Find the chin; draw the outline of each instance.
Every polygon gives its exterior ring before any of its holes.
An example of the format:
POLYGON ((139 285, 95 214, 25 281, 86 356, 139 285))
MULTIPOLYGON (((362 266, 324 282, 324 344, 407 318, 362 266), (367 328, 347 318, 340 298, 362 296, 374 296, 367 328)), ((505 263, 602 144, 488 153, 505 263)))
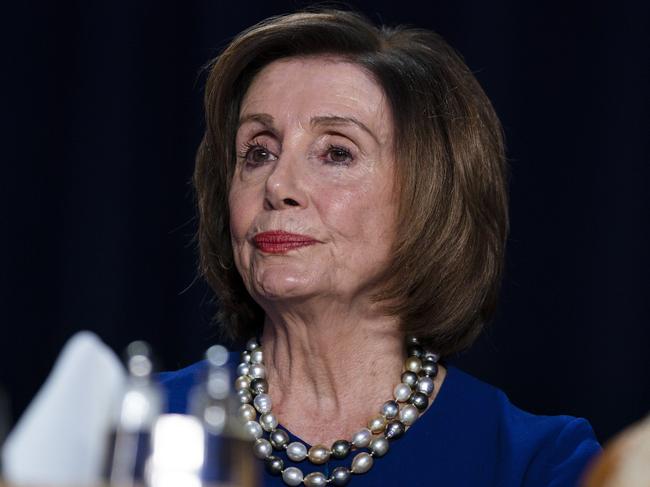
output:
POLYGON ((301 298, 306 298, 319 292, 314 287, 313 279, 301 273, 289 272, 285 269, 277 269, 268 269, 260 273, 254 284, 254 291, 260 298, 274 301, 286 299, 301 298))

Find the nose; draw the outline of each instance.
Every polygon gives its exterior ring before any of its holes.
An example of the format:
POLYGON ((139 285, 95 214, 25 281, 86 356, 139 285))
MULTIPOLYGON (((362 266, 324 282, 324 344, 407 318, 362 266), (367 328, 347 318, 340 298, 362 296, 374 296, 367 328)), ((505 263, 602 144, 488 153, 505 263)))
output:
POLYGON ((265 186, 265 198, 264 205, 266 210, 280 210, 299 207, 306 207, 307 203, 306 193, 301 175, 301 170, 299 166, 299 158, 291 156, 286 149, 278 160, 277 159, 273 168, 267 178, 265 186))

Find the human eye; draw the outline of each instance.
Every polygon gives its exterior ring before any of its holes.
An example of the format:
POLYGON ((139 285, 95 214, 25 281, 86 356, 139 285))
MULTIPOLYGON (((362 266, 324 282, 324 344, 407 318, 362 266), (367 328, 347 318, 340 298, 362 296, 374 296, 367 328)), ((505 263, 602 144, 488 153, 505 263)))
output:
POLYGON ((353 157, 351 151, 343 147, 331 144, 327 147, 326 154, 327 161, 336 165, 349 165, 353 161, 353 157))
POLYGON ((256 167, 261 165, 266 162, 273 160, 277 158, 263 141, 257 141, 253 140, 244 144, 238 153, 238 157, 244 161, 246 165, 256 167))

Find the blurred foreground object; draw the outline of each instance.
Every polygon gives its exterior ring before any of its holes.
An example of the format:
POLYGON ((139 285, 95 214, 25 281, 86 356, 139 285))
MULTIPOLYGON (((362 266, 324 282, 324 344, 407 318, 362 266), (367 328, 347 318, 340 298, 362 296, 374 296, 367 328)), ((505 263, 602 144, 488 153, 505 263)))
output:
POLYGON ((73 336, 64 347, 47 380, 35 397, 7 439, 2 451, 3 475, 7 482, 17 485, 64 485, 69 486, 94 484, 99 480, 105 455, 106 437, 109 431, 113 410, 114 398, 119 396, 125 380, 125 373, 117 356, 91 332, 80 332, 73 336))
POLYGON ((116 487, 146 486, 151 487, 259 487, 258 463, 251 452, 251 445, 237 411, 238 401, 232 391, 227 349, 217 345, 208 349, 206 366, 190 397, 191 415, 164 414, 166 401, 161 386, 152 378, 153 366, 150 347, 145 342, 133 342, 127 349, 127 375, 117 356, 92 333, 82 332, 72 337, 64 348, 47 380, 7 439, 2 452, 4 480, 14 486, 62 486, 69 487, 99 485, 104 482, 116 487))
POLYGON ((650 487, 650 415, 643 420, 630 426, 612 440, 590 468, 582 487, 650 487))
POLYGON ((110 485, 128 486, 143 482, 145 464, 151 453, 151 435, 154 424, 163 412, 164 402, 161 389, 152 381, 153 363, 150 345, 142 341, 131 342, 126 351, 126 364, 128 371, 128 379, 116 408, 111 430, 111 439, 107 459, 106 478, 110 485))
POLYGON ((224 487, 256 487, 260 485, 259 466, 251 451, 252 443, 245 433, 243 423, 237 413, 238 402, 232 390, 227 349, 216 344, 206 351, 207 367, 189 397, 190 415, 170 414, 162 415, 155 424, 152 435, 152 455, 147 464, 147 485, 151 487, 198 487, 205 485, 224 487))

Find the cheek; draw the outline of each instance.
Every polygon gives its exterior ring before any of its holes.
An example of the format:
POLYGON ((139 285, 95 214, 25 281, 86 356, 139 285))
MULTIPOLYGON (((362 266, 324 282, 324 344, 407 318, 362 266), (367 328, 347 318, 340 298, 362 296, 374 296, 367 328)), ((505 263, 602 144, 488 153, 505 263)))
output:
POLYGON ((249 226, 254 216, 251 212, 254 206, 251 202, 251 197, 245 189, 233 186, 229 194, 229 210, 230 230, 232 238, 237 241, 244 239, 249 226))
POLYGON ((377 237, 390 229, 392 218, 391 203, 383 192, 371 187, 362 186, 354 188, 342 189, 328 192, 326 197, 321 200, 320 212, 326 225, 340 238, 360 246, 375 245, 377 237))

